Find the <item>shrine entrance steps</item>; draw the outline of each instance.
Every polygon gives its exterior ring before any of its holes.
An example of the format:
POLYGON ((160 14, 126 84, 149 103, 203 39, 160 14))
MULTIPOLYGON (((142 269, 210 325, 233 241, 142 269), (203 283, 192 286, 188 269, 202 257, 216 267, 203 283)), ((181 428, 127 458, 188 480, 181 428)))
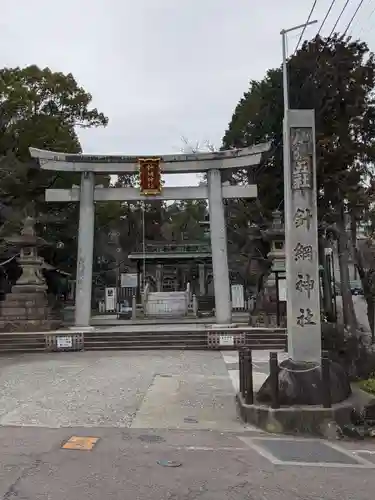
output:
POLYGON ((187 325, 176 324, 154 325, 121 325, 114 327, 94 327, 90 329, 84 329, 72 328, 47 332, 0 333, 0 353, 44 351, 118 350, 150 350, 163 349, 220 350, 237 349, 245 345, 251 349, 272 350, 286 349, 286 331, 280 328, 276 329, 256 328, 245 325, 234 325, 226 327, 219 325, 208 325, 196 323, 187 325))
MULTIPOLYGON (((185 317, 178 318, 168 317, 156 318, 138 317, 134 319, 124 319, 118 318, 117 314, 111 313, 113 314, 96 314, 91 317, 91 325, 97 327, 103 326, 136 325, 163 325, 176 324, 180 325, 203 324, 211 324, 215 322, 215 317, 211 315, 209 316, 195 317, 192 313, 185 317)), ((249 311, 234 311, 232 314, 232 321, 237 324, 240 323, 244 325, 248 325, 249 319, 249 311)))

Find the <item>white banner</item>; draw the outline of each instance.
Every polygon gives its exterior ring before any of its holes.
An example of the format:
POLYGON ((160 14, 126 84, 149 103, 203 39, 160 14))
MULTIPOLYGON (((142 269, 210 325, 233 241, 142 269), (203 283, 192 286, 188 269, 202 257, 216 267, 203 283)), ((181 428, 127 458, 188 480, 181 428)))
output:
POLYGON ((109 288, 105 288, 105 308, 106 312, 109 312, 116 311, 116 288, 114 287, 107 287, 109 288))
POLYGON ((121 273, 121 287, 124 288, 137 288, 138 279, 137 278, 137 273, 121 273))
POLYGON ((245 307, 244 294, 244 289, 243 285, 239 284, 237 284, 231 286, 232 304, 232 308, 236 309, 236 308, 240 309, 245 307))
POLYGON ((287 301, 287 294, 286 279, 280 279, 278 282, 278 287, 279 301, 287 301))

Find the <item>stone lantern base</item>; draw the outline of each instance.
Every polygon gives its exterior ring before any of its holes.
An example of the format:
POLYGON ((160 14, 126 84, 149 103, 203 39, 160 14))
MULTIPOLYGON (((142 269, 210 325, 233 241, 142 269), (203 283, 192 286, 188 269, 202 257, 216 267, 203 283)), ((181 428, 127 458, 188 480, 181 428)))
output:
POLYGON ((27 287, 17 286, 12 287, 12 292, 6 296, 5 300, 0 303, 0 332, 15 332, 13 331, 28 332, 45 331, 59 328, 62 322, 54 316, 49 305, 46 293, 44 289, 38 290, 27 290, 27 287))

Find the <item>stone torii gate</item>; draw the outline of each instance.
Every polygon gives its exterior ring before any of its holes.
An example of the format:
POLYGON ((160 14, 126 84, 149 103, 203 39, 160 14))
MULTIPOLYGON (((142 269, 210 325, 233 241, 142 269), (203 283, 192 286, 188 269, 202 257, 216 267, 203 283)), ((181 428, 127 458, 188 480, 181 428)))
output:
POLYGON ((232 312, 228 266, 226 229, 223 199, 257 198, 257 185, 238 186, 222 183, 221 171, 227 169, 236 169, 258 165, 261 161, 262 155, 271 149, 269 142, 247 148, 215 152, 182 154, 145 158, 140 156, 68 154, 30 148, 31 157, 38 159, 42 169, 81 173, 81 186, 68 189, 46 189, 46 202, 76 202, 80 203, 79 220, 75 321, 75 327, 90 327, 92 276, 94 237, 94 224, 95 202, 115 201, 179 200, 208 199, 210 224, 215 301, 216 321, 221 324, 230 324, 232 312), (207 172, 207 185, 188 187, 165 187, 157 194, 146 194, 138 188, 95 187, 95 174, 118 174, 139 172, 141 162, 160 162, 160 171, 166 174, 207 172))

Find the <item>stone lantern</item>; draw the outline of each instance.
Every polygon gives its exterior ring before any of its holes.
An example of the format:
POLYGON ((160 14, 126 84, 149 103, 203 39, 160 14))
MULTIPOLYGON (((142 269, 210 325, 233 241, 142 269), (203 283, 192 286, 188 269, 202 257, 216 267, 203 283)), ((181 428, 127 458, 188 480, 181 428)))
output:
POLYGON ((276 275, 280 278, 280 275, 285 275, 286 269, 285 244, 285 228, 282 219, 282 213, 278 210, 272 211, 272 222, 270 227, 262 232, 264 239, 270 243, 270 250, 267 256, 271 263, 271 267, 270 274, 267 280, 267 287, 275 287, 276 275))
POLYGON ((0 329, 4 331, 41 331, 56 328, 61 325, 61 322, 55 318, 49 306, 47 298, 47 287, 45 279, 42 272, 43 258, 38 256, 38 248, 47 244, 43 239, 36 236, 35 229, 35 220, 31 217, 26 217, 23 228, 20 235, 15 235, 6 239, 7 243, 16 248, 19 252, 18 264, 21 266, 21 274, 11 291, 0 305, 0 329))
POLYGON ((263 239, 269 242, 270 246, 270 250, 267 257, 271 262, 269 273, 264 283, 264 287, 260 295, 257 299, 257 306, 250 318, 250 324, 253 326, 278 327, 276 326, 286 327, 286 299, 284 291, 286 263, 285 262, 285 231, 281 211, 275 210, 272 214, 272 222, 270 227, 265 230, 261 231, 263 239))

